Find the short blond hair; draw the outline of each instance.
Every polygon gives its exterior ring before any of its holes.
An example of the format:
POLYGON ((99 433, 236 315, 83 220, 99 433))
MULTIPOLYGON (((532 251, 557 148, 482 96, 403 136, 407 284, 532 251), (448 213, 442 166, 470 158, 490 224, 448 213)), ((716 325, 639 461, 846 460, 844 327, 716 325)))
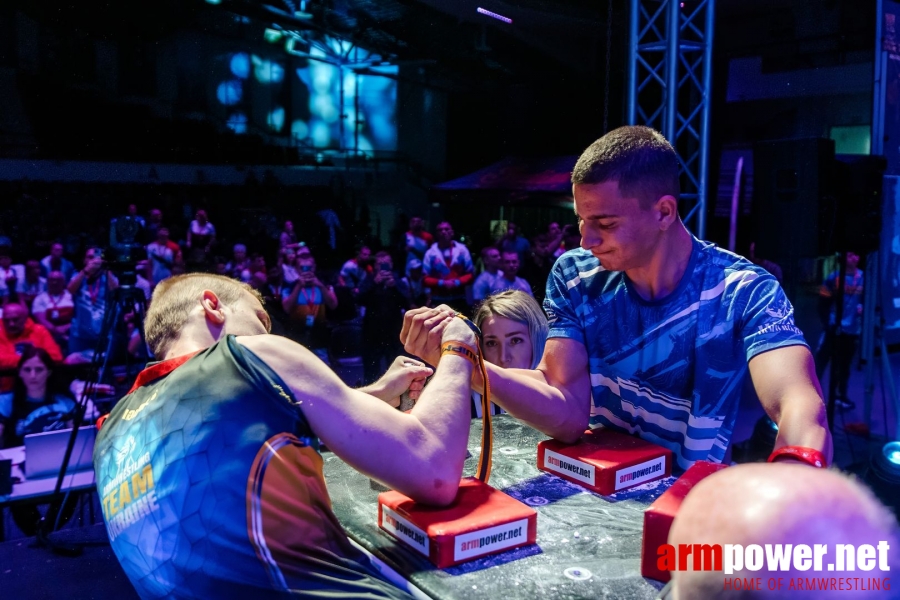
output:
POLYGON ((157 359, 163 358, 184 327, 191 312, 201 298, 202 293, 207 290, 214 292, 223 304, 230 305, 237 303, 245 292, 249 292, 262 302, 261 294, 245 283, 225 276, 203 273, 190 273, 167 278, 159 283, 154 290, 145 320, 145 334, 146 342, 157 359))

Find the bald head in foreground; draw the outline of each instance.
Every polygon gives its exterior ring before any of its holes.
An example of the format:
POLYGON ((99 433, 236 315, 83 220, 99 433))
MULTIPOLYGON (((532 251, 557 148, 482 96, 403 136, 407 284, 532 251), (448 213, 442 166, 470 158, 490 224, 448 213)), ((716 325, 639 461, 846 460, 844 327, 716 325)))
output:
POLYGON ((826 545, 827 553, 822 556, 822 571, 796 569, 793 563, 790 571, 769 571, 766 562, 759 571, 737 570, 729 576, 720 571, 672 571, 673 595, 674 600, 756 598, 797 600, 808 598, 897 598, 900 594, 900 581, 895 577, 900 565, 900 538, 895 518, 862 484, 838 472, 785 463, 740 465, 720 471, 703 480, 689 493, 676 517, 669 535, 669 543, 677 548, 683 544, 741 544, 744 548, 752 544, 787 544, 826 545), (874 591, 846 590, 805 590, 789 589, 791 578, 824 578, 891 578, 889 590, 874 591), (866 543, 876 549, 883 541, 889 545, 885 559, 881 564, 876 551, 873 570, 827 571, 827 565, 837 561, 837 544, 852 544, 856 549, 866 543), (762 591, 725 589, 724 581, 729 578, 762 578, 762 591), (783 578, 784 589, 767 590, 768 578, 783 578), (885 561, 890 571, 880 569, 885 561))

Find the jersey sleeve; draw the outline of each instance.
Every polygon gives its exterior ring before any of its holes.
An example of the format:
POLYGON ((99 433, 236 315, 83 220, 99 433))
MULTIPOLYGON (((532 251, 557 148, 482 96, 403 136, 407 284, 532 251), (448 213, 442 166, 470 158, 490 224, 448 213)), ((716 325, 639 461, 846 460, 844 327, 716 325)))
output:
POLYGON ((777 280, 771 275, 766 273, 747 285, 738 285, 739 293, 743 295, 740 334, 742 338, 745 355, 748 361, 756 355, 776 348, 797 345, 808 346, 800 329, 796 327, 794 320, 794 309, 777 280))
POLYGON ((549 321, 549 338, 566 338, 585 343, 584 330, 581 320, 577 313, 577 305, 582 300, 579 286, 574 284, 571 288, 568 284, 577 274, 574 266, 565 264, 562 260, 558 260, 552 270, 547 282, 546 294, 543 307, 549 321))

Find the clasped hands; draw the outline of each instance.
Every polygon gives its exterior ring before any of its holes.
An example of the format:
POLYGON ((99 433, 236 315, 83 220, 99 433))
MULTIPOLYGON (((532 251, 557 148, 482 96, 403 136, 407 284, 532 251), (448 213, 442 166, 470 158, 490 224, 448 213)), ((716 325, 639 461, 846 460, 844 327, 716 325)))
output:
MULTIPOLYGON (((440 348, 442 343, 451 341, 462 343, 477 349, 478 343, 473 330, 461 319, 455 318, 456 312, 445 304, 434 308, 424 307, 410 310, 405 313, 400 339, 408 353, 420 358, 430 365, 437 365, 440 359, 440 348)), ((426 379, 433 374, 433 369, 423 362, 402 355, 395 359, 387 371, 378 381, 362 390, 379 398, 395 407, 399 406, 401 394, 408 391, 410 399, 417 400, 424 389, 426 379)))

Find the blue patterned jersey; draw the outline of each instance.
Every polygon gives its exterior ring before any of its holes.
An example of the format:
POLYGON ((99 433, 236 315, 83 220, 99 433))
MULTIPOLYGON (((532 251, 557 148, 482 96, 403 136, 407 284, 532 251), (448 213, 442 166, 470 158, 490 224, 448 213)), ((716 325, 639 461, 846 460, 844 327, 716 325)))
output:
POLYGON ((396 599, 409 597, 382 579, 367 557, 350 543, 333 512, 322 472, 323 464, 316 438, 302 412, 302 403, 273 370, 232 336, 200 352, 154 364, 140 374, 133 390, 117 404, 97 435, 94 451, 94 465, 103 514, 113 551, 141 599, 305 598, 396 599))
POLYGON ((638 295, 623 272, 605 271, 590 252, 579 248, 560 256, 548 280, 545 307, 550 320, 549 337, 574 339, 584 344, 588 354, 592 395, 591 426, 602 425, 633 434, 673 450, 680 468, 687 468, 696 460, 722 461, 731 438, 748 361, 762 352, 789 345, 806 345, 801 331, 794 325, 793 308, 774 276, 747 260, 694 237, 691 259, 679 286, 666 298, 649 302, 638 295))

